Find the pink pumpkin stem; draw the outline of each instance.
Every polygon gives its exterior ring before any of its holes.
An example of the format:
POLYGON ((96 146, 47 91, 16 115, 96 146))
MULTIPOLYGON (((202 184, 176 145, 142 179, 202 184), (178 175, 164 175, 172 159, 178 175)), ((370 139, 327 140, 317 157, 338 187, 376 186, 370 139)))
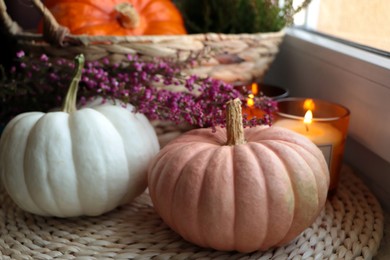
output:
POLYGON ((235 145, 244 144, 246 143, 244 135, 244 131, 242 119, 242 110, 241 105, 242 105, 241 101, 237 98, 229 101, 225 104, 227 104, 226 111, 226 125, 227 141, 227 145, 231 146, 235 145))

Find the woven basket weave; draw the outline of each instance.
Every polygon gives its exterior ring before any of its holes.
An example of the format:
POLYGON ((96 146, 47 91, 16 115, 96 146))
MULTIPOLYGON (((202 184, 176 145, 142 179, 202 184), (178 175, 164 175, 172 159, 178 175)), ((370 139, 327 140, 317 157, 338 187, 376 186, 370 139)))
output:
POLYGON ((232 252, 226 252, 197 247, 185 241, 165 225, 154 210, 147 191, 132 203, 124 206, 98 217, 84 217, 65 219, 42 217, 27 213, 18 208, 0 188, 0 259, 102 259, 240 259, 273 259, 277 260, 296 259, 315 259, 320 260, 327 259, 336 260, 340 259, 369 260, 375 256, 381 243, 383 232, 383 215, 382 210, 377 200, 360 179, 355 176, 350 168, 345 166, 342 171, 341 182, 337 192, 333 198, 328 200, 324 209, 313 224, 287 245, 265 251, 259 251, 247 254, 232 252))
POLYGON ((60 26, 47 8, 38 0, 33 0, 34 5, 44 17, 46 29, 43 34, 25 32, 8 14, 4 0, 0 0, 0 19, 12 38, 16 40, 17 47, 32 53, 71 58, 80 53, 84 54, 87 60, 97 60, 108 57, 110 61, 117 63, 125 59, 128 54, 138 54, 144 57, 158 57, 171 58, 181 62, 186 62, 196 57, 196 64, 184 72, 223 80, 227 82, 249 82, 262 79, 269 66, 274 59, 284 35, 284 31, 269 33, 243 34, 217 34, 213 33, 186 35, 164 36, 100 36, 72 35, 67 28, 60 26))

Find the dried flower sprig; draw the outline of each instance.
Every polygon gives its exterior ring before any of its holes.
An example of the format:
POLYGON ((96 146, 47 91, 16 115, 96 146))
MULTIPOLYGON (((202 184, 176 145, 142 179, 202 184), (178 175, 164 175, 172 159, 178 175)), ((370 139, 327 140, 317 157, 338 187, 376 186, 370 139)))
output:
MULTIPOLYGON (((198 127, 212 127, 225 125, 225 104, 229 99, 240 98, 244 103, 247 96, 238 91, 231 85, 215 79, 184 75, 180 65, 170 60, 158 59, 146 61, 137 56, 129 55, 125 63, 113 65, 107 60, 86 62, 80 83, 79 94, 80 104, 84 104, 97 96, 117 100, 134 105, 136 111, 144 114, 151 120, 167 120, 177 123, 185 122, 198 127), (171 90, 180 87, 180 91, 171 90)), ((23 51, 17 53, 18 59, 16 64, 1 82, 2 86, 0 97, 3 101, 0 116, 1 120, 26 110, 48 110, 61 104, 71 78, 74 66, 73 61, 61 58, 50 58, 43 54, 39 59, 26 56, 23 51)), ((271 124, 272 114, 276 109, 275 103, 267 97, 262 96, 255 99, 255 107, 262 109, 265 113, 264 117, 248 120, 244 116, 244 126, 252 126, 262 124, 271 124)))

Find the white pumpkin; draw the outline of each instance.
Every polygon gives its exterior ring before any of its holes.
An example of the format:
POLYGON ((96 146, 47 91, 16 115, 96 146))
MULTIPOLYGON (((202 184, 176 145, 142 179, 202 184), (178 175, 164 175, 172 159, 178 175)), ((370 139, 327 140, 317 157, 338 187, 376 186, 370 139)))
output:
MULTIPOLYGON (((0 143, 0 172, 3 185, 15 203, 25 210, 35 214, 48 216, 67 217, 86 215, 99 215, 111 210, 118 206, 131 200, 142 193, 147 185, 146 167, 159 150, 158 140, 153 127, 144 115, 131 112, 127 109, 117 105, 105 104, 69 112, 52 112, 48 113, 34 112, 21 114, 11 120, 4 130, 0 143)), ((78 92, 72 89, 72 85, 69 92, 78 92)))

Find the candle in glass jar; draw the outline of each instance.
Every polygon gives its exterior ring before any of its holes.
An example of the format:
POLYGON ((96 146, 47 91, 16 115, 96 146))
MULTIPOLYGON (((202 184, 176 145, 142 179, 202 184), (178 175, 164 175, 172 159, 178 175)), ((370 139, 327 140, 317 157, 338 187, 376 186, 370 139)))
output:
POLYGON ((250 119, 255 118, 253 117, 259 118, 263 117, 264 113, 259 109, 254 107, 254 99, 255 97, 258 93, 258 86, 256 83, 252 83, 251 88, 251 94, 248 95, 247 103, 246 106, 243 106, 242 109, 243 114, 246 114, 248 119, 250 119))
POLYGON ((235 88, 246 93, 249 89, 250 93, 248 96, 246 104, 242 108, 243 114, 247 115, 247 119, 251 119, 255 117, 257 118, 261 118, 264 116, 264 112, 261 109, 254 107, 254 99, 256 96, 263 95, 273 100, 277 100, 288 96, 289 92, 287 89, 280 87, 272 85, 260 83, 253 82, 253 83, 246 85, 236 85, 235 88))
POLYGON ((315 122, 311 122, 310 124, 306 124, 302 121, 295 120, 291 119, 282 119, 277 121, 272 125, 286 128, 303 135, 311 140, 322 152, 328 164, 329 168, 331 168, 332 159, 332 155, 333 151, 338 149, 342 145, 343 141, 343 137, 341 132, 332 126, 325 123, 315 122))
POLYGON ((298 133, 310 139, 322 152, 329 168, 330 180, 329 193, 333 194, 337 187, 342 162, 349 119, 349 110, 342 106, 321 100, 304 99, 296 98, 289 98, 278 101, 278 108, 273 125, 286 128, 298 133))

